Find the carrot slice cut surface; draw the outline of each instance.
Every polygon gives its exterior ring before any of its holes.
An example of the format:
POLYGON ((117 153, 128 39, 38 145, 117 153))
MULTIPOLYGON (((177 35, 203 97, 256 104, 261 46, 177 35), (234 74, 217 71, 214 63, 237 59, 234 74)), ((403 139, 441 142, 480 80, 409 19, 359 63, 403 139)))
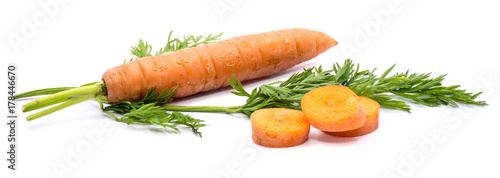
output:
POLYGON ((314 127, 320 130, 330 132, 338 132, 351 130, 359 128, 365 123, 366 117, 365 111, 359 98, 353 91, 346 87, 337 85, 330 85, 326 86, 320 87, 309 92, 301 99, 301 107, 305 115, 308 122, 314 127))
POLYGON ((262 109, 256 111, 251 114, 252 134, 252 138, 255 143, 267 147, 287 147, 299 145, 303 143, 307 140, 310 129, 310 124, 306 120, 303 112, 295 110, 282 108, 268 108, 262 109))
POLYGON ((363 105, 366 115, 366 120, 365 124, 361 127, 360 128, 348 131, 340 132, 325 132, 331 135, 337 136, 348 137, 353 137, 365 135, 373 132, 378 128, 379 124, 379 119, 380 107, 379 103, 372 99, 365 97, 361 97, 360 95, 360 100, 363 105))

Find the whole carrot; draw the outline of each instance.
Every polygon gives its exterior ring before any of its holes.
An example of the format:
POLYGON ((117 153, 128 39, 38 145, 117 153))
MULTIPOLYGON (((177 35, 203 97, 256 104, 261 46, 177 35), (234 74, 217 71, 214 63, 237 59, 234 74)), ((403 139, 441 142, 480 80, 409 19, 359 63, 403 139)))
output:
MULTIPOLYGON (((287 29, 236 37, 218 42, 200 46, 193 45, 183 49, 154 56, 149 55, 110 69, 103 74, 102 81, 80 87, 62 91, 28 103, 23 106, 23 112, 30 111, 61 103, 61 104, 27 117, 27 120, 32 120, 92 98, 99 100, 103 95, 108 103, 119 103, 123 101, 137 101, 142 100, 157 101, 153 98, 161 98, 169 99, 192 95, 201 92, 212 90, 229 85, 229 81, 233 76, 240 81, 244 81, 269 76, 280 71, 285 70, 305 61, 309 60, 337 44, 335 40, 322 32, 299 28, 294 29, 287 29), (153 87, 157 91, 163 91, 163 93, 149 93, 153 87)), ((27 95, 38 95, 41 91, 32 91, 27 95)), ((127 106, 126 110, 133 110, 137 107, 127 106)), ((125 117, 138 117, 139 115, 130 114, 125 117)), ((40 90, 58 91, 60 88, 40 90)), ((154 106, 145 108, 153 110, 158 108, 154 106)), ((150 123, 159 121, 153 120, 144 122, 150 123)), ((142 102, 141 106, 145 105, 149 102, 142 102)), ((169 47, 170 41, 165 48, 169 47)))
POLYGON ((280 71, 285 70, 305 61, 310 60, 338 43, 333 38, 319 31, 298 28, 296 29, 288 29, 236 37, 215 43, 196 47, 183 49, 175 52, 170 52, 157 56, 146 57, 112 68, 105 72, 102 78, 107 89, 106 98, 109 102, 136 101, 142 99, 148 90, 155 86, 160 90, 178 87, 172 97, 175 98, 182 97, 227 86, 232 75, 240 81, 244 81, 269 76, 280 71))

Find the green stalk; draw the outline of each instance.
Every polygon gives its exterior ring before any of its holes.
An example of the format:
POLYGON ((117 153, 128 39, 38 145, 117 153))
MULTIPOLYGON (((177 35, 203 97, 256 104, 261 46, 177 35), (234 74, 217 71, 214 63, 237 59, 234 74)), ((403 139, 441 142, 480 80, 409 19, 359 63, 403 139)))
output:
POLYGON ((89 99, 102 95, 105 90, 104 83, 102 82, 98 82, 92 85, 85 85, 80 87, 67 90, 50 95, 33 101, 26 104, 22 107, 23 112, 31 111, 34 110, 46 107, 63 102, 62 104, 34 114, 27 117, 28 121, 38 118, 57 111, 78 103, 82 102, 89 99))
POLYGON ((70 106, 87 100, 92 98, 92 96, 88 96, 86 97, 78 97, 69 99, 68 101, 64 103, 48 109, 42 111, 29 116, 26 119, 29 121, 42 117, 48 114, 52 113, 70 106))
MULTIPOLYGON (((57 87, 55 88, 50 88, 40 89, 22 93, 16 94, 15 97, 17 99, 29 97, 43 95, 49 95, 72 89, 76 88, 78 87, 57 87)), ((80 86, 89 86, 97 84, 99 82, 92 82, 90 83, 88 83, 80 86)))
POLYGON ((243 106, 221 107, 223 106, 183 106, 169 105, 165 105, 160 108, 170 111, 178 111, 197 112, 217 112, 234 113, 238 113, 240 108, 243 106))
POLYGON ((27 112, 35 110, 49 106, 60 103, 67 101, 73 98, 60 98, 58 99, 52 100, 51 102, 47 102, 47 103, 32 107, 28 109, 23 111, 23 112, 27 112))
POLYGON ((94 96, 96 95, 102 91, 102 84, 96 84, 94 85, 75 88, 68 90, 56 93, 33 101, 26 104, 22 107, 23 112, 27 110, 31 110, 31 108, 48 103, 61 98, 78 97, 82 97, 92 95, 90 96, 94 96))
POLYGON ((68 90, 75 88, 77 87, 59 87, 57 88, 49 88, 36 90, 23 93, 22 93, 15 95, 16 100, 17 99, 29 97, 43 95, 49 95, 57 93, 68 90))

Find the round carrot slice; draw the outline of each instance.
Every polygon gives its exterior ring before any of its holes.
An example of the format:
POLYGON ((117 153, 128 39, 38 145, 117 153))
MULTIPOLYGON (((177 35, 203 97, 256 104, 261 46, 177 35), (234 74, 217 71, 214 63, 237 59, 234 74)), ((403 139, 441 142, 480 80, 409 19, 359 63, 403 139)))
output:
POLYGON ((303 143, 307 140, 310 129, 310 124, 306 120, 303 112, 295 110, 282 108, 268 108, 262 109, 256 111, 251 114, 252 134, 252 138, 255 143, 267 147, 287 147, 299 145, 303 143))
POLYGON ((331 135, 345 137, 352 137, 364 135, 368 134, 374 131, 378 128, 379 122, 379 118, 380 106, 378 102, 369 98, 360 96, 359 98, 362 104, 366 114, 366 120, 365 124, 361 127, 360 128, 348 131, 340 132, 325 132, 331 135))
POLYGON ((365 123, 366 115, 359 98, 353 91, 346 87, 337 85, 330 85, 326 86, 320 87, 309 92, 301 99, 301 106, 308 122, 314 127, 322 131, 335 132, 347 131, 359 128, 365 123))

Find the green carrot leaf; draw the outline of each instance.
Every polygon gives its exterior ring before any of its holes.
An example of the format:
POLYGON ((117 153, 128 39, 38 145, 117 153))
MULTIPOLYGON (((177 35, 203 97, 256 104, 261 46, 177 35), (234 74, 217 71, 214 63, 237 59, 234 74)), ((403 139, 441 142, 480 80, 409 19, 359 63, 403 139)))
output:
POLYGON ((465 104, 486 105, 486 101, 475 101, 476 97, 482 93, 468 93, 464 90, 458 89, 461 85, 442 86, 442 82, 446 75, 440 75, 436 78, 432 78, 430 73, 420 73, 409 74, 409 70, 403 73, 397 73, 389 75, 396 65, 393 65, 383 72, 379 78, 375 73, 375 69, 371 70, 359 70, 359 64, 354 64, 351 59, 346 59, 342 65, 338 63, 334 64, 332 70, 323 70, 321 66, 309 68, 305 69, 301 72, 293 74, 289 79, 268 84, 262 85, 254 90, 250 95, 242 94, 247 92, 243 90, 242 85, 230 85, 238 91, 233 93, 239 96, 248 97, 246 103, 240 107, 238 111, 248 115, 258 109, 269 107, 280 107, 300 110, 300 102, 304 94, 316 88, 327 85, 341 85, 349 87, 359 96, 365 96, 373 99, 378 102, 382 107, 410 112, 411 109, 407 102, 411 101, 416 104, 432 107, 443 105, 449 105, 457 108, 459 103, 465 104))
MULTIPOLYGON (((156 56, 168 52, 176 51, 182 49, 194 47, 201 45, 208 44, 220 41, 223 33, 215 34, 210 34, 206 36, 201 35, 197 36, 193 35, 188 35, 181 38, 173 38, 172 40, 172 35, 173 31, 170 31, 167 40, 166 44, 153 54, 156 56)), ((143 42, 141 38, 137 45, 131 47, 131 54, 136 58, 125 59, 124 63, 132 61, 138 58, 153 56, 152 50, 152 46, 147 42, 143 42)))

